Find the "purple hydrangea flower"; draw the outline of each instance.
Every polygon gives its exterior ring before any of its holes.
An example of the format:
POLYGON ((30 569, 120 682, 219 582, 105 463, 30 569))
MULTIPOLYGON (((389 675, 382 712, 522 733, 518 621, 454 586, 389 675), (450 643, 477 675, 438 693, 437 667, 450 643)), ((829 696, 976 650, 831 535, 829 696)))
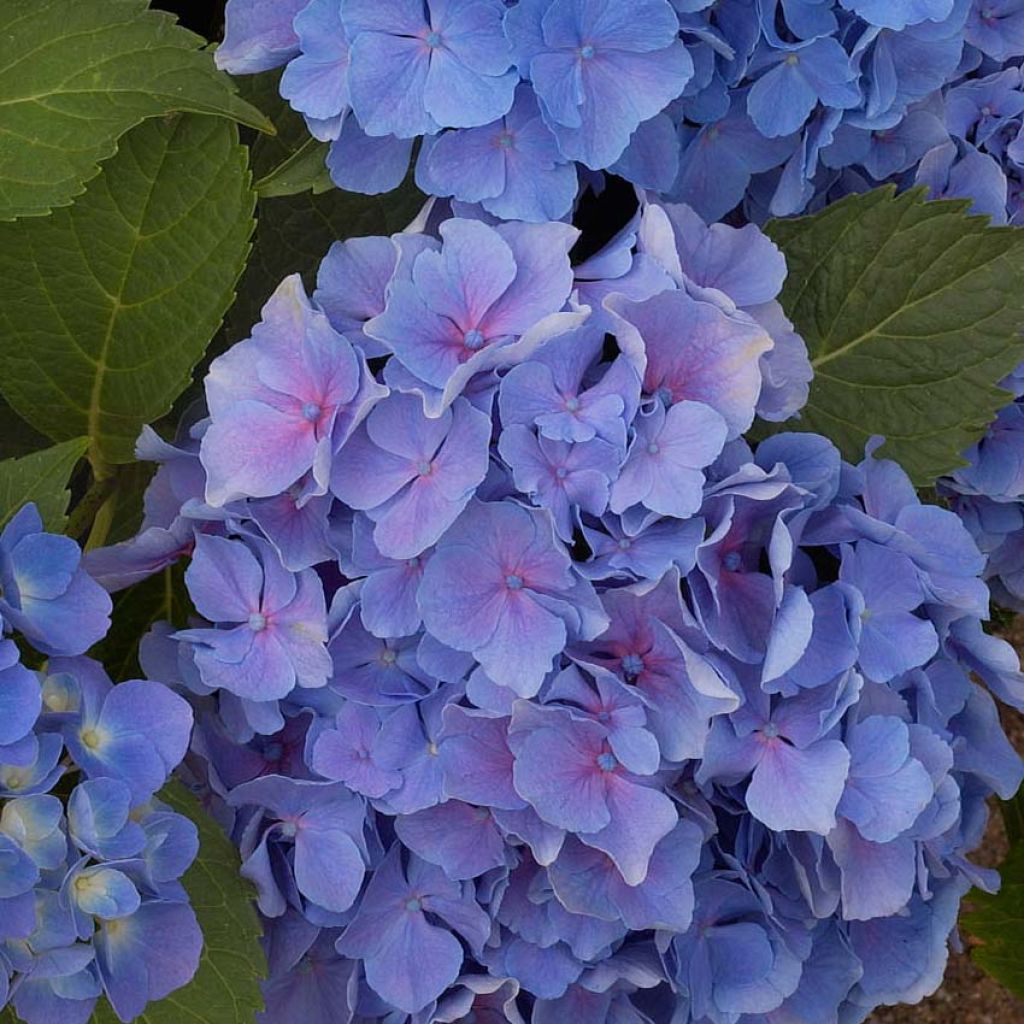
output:
POLYGON ((615 317, 616 332, 628 344, 638 345, 644 354, 643 392, 669 405, 686 400, 701 402, 722 416, 728 427, 728 439, 738 437, 752 422, 761 386, 760 356, 772 347, 772 339, 752 318, 738 310, 730 313, 709 302, 696 300, 683 291, 665 291, 642 302, 613 298, 606 304, 615 317), (687 325, 684 343, 679 343, 678 324, 687 325))
POLYGON ((255 806, 259 810, 249 822, 241 849, 243 860, 241 874, 252 881, 257 889, 260 910, 272 918, 283 914, 289 901, 294 905, 299 896, 333 913, 345 911, 356 901, 363 879, 368 855, 362 834, 363 802, 342 785, 293 780, 280 776, 265 776, 234 788, 228 799, 233 807, 255 806))
POLYGON ((363 360, 347 341, 335 332, 325 316, 310 305, 298 276, 286 279, 264 308, 263 319, 250 338, 214 360, 205 383, 212 422, 203 437, 200 456, 207 473, 206 495, 209 502, 218 506, 239 498, 275 496, 312 471, 311 493, 325 493, 329 481, 332 456, 384 392, 370 377, 363 360))
POLYGON ((655 846, 675 825, 679 817, 670 800, 636 773, 627 770, 612 750, 608 729, 598 722, 578 719, 567 711, 553 708, 525 713, 517 710, 510 735, 515 761, 514 777, 516 789, 545 822, 579 835, 581 842, 607 853, 629 885, 639 885, 647 875, 648 865, 655 846))
POLYGON ((374 524, 373 543, 383 556, 408 561, 436 543, 463 511, 487 473, 491 420, 462 397, 435 419, 425 417, 420 400, 415 396, 394 394, 375 407, 332 464, 331 491, 351 508, 365 511, 374 524))
POLYGON ((635 505, 641 505, 655 513, 683 519, 695 514, 702 506, 704 475, 701 471, 713 462, 722 450, 728 430, 725 420, 712 408, 702 402, 679 401, 667 408, 661 403, 656 403, 650 413, 640 415, 634 423, 635 434, 627 457, 611 490, 610 509, 619 515, 635 505))
POLYGON ((416 1013, 443 993, 457 979, 465 958, 459 935, 478 953, 490 933, 490 922, 474 901, 470 884, 451 880, 438 868, 412 855, 403 867, 401 844, 395 843, 370 880, 355 917, 338 942, 338 950, 345 956, 360 958, 364 962, 367 984, 390 1004, 408 1013, 416 1013), (442 926, 427 919, 428 913, 442 926), (415 962, 417 970, 407 969, 415 962))
POLYGON ((476 221, 452 219, 441 225, 442 247, 425 249, 413 260, 410 277, 394 280, 385 311, 367 324, 365 333, 388 346, 413 380, 407 384, 398 377, 399 390, 427 388, 431 396, 425 404, 427 415, 435 417, 457 397, 475 374, 521 361, 545 340, 573 327, 579 315, 556 316, 566 303, 573 283, 567 253, 578 233, 569 226, 555 223, 539 225, 506 224, 493 228, 476 221))
POLYGON ((520 86, 513 106, 504 117, 486 126, 445 132, 423 147, 417 166, 417 181, 423 191, 434 195, 451 196, 468 203, 480 203, 484 210, 504 220, 518 220, 537 223, 560 220, 570 212, 578 190, 578 177, 576 167, 560 153, 556 139, 543 120, 532 92, 526 86, 520 86))
POLYGON ((217 49, 215 55, 218 67, 233 74, 249 74, 275 68, 285 63, 298 52, 298 40, 293 25, 294 18, 308 4, 309 0, 228 0, 225 13, 226 27, 224 42, 217 49))
POLYGON ((186 583, 198 611, 219 628, 195 628, 177 632, 176 638, 195 645, 195 661, 206 687, 223 688, 244 698, 266 700, 286 696, 296 686, 311 688, 325 685, 332 669, 327 648, 326 610, 322 585, 312 569, 290 574, 281 564, 275 552, 265 543, 252 548, 243 541, 211 536, 200 536, 192 563, 186 573, 186 583))
POLYGON ((589 639, 601 631, 607 621, 588 582, 574 575, 569 558, 559 545, 549 516, 508 502, 471 504, 428 561, 421 586, 420 602, 426 628, 441 642, 473 654, 494 681, 526 696, 535 693, 570 636, 589 639))

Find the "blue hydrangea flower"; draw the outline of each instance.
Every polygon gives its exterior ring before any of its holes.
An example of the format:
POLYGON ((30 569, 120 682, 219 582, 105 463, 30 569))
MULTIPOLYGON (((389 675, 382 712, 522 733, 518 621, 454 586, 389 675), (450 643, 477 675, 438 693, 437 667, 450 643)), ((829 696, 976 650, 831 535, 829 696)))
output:
POLYGON ((404 138, 433 133, 443 127, 470 127, 483 125, 503 116, 511 108, 518 77, 511 70, 511 51, 501 27, 505 6, 498 0, 431 0, 424 4, 395 0, 344 0, 341 17, 352 44, 348 74, 351 103, 364 130, 371 136, 392 135, 404 138))
POLYGON ((6 625, 20 631, 43 653, 55 655, 80 655, 103 637, 109 627, 111 603, 106 593, 80 566, 82 555, 78 546, 72 539, 44 533, 40 516, 34 504, 28 504, 15 514, 0 535, 0 583, 2 587, 0 610, 6 625))
POLYGON ((924 21, 941 22, 953 12, 954 0, 887 0, 842 0, 842 6, 856 14, 872 25, 899 31, 910 25, 917 24, 924 21))
POLYGON ((846 52, 836 40, 824 37, 787 51, 764 50, 754 56, 752 71, 768 68, 753 84, 747 98, 747 108, 753 122, 764 135, 770 138, 783 137, 801 129, 819 101, 832 108, 845 109, 857 106, 862 98, 856 83, 856 73, 846 52))
POLYGON ((448 131, 425 143, 417 165, 417 184, 426 193, 451 197, 469 203, 480 203, 484 210, 502 219, 541 222, 560 220, 569 214, 578 191, 578 176, 574 164, 561 154, 555 137, 545 123, 533 95, 526 86, 520 86, 512 109, 501 119, 483 127, 448 131))
POLYGON ((547 123, 556 136, 562 154, 596 170, 614 163, 621 155, 638 126, 661 111, 682 92, 693 73, 693 61, 678 35, 678 19, 667 0, 640 0, 632 3, 610 0, 524 0, 511 10, 505 20, 520 72, 531 80, 547 123))
POLYGON ((994 60, 1002 62, 1024 53, 1024 7, 1019 0, 973 0, 964 33, 966 40, 994 60))
POLYGON ((188 703, 164 685, 146 680, 133 680, 113 686, 100 665, 86 658, 52 661, 50 667, 74 675, 81 688, 81 711, 63 729, 65 742, 76 763, 90 779, 119 779, 129 787, 134 803, 143 802, 163 786, 172 770, 180 763, 187 749, 193 720, 188 703))

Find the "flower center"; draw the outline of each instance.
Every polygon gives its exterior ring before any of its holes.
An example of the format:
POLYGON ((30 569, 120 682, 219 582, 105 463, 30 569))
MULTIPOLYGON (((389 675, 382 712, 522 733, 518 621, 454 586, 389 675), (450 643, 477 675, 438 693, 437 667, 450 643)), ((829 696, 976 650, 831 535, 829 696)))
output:
POLYGON ((630 549, 632 542, 630 538, 623 537, 618 541, 618 545, 619 549, 624 551, 630 549))
POLYGON ((630 679, 634 679, 642 673, 644 669, 644 662, 642 658, 639 654, 631 653, 622 658, 621 664, 622 670, 625 676, 630 679))
POLYGON ((730 572, 737 572, 741 567, 741 557, 738 551, 730 551, 725 556, 722 563, 724 568, 730 572))
POLYGON ((663 386, 658 389, 655 396, 667 407, 671 406, 673 403, 673 396, 670 388, 663 386))
POLYGON ((394 665, 397 660, 397 654, 392 650, 385 647, 380 656, 380 660, 382 664, 389 667, 394 665))
POLYGON ((464 336, 464 346, 471 351, 479 350, 485 343, 485 335, 478 329, 474 328, 466 332, 464 336))
POLYGON ((505 578, 505 582, 508 589, 515 591, 522 589, 524 582, 521 576, 514 574, 508 574, 505 578))
POLYGON ((80 738, 84 746, 91 750, 95 750, 101 746, 101 739, 97 730, 93 728, 86 728, 81 731, 80 738))
POLYGON ((785 63, 790 66, 796 66, 799 62, 799 55, 791 53, 785 59, 785 63))
POLYGON ((565 407, 567 411, 574 413, 580 409, 580 400, 576 397, 568 397, 565 402, 565 407))
POLYGON ((765 738, 772 739, 776 738, 780 735, 778 726, 772 722, 768 722, 762 730, 762 733, 765 738))
POLYGON ((616 758, 609 752, 604 752, 597 757, 596 762, 601 771, 606 772, 612 771, 616 768, 617 764, 616 758))
POLYGON ((568 470, 564 466, 560 466, 556 468, 555 474, 558 479, 563 480, 568 476, 568 470))
POLYGON ((289 821, 280 823, 280 831, 283 836, 287 838, 293 838, 297 835, 298 828, 295 822, 289 821))
POLYGON ((513 148, 514 144, 514 137, 509 131, 503 131, 497 136, 496 143, 498 148, 507 150, 513 148))
POLYGON ((432 468, 432 463, 427 461, 420 461, 417 465, 417 473, 421 476, 425 476, 430 475, 432 468))
POLYGON ((435 48, 441 45, 442 40, 441 35, 439 32, 432 30, 425 36, 424 40, 427 46, 431 48, 435 48))
POLYGON ((249 616, 248 623, 251 630, 255 632, 259 632, 263 630, 267 627, 267 619, 265 615, 260 612, 254 612, 249 616))
POLYGON ((278 742, 274 742, 267 745, 264 750, 264 760, 270 762, 276 762, 280 761, 283 755, 284 751, 283 745, 278 742))
POLYGON ((580 48, 579 53, 580 57, 584 60, 592 59, 595 55, 595 49, 591 44, 586 44, 580 48))
POLYGON ((309 401, 303 404, 301 412, 304 419, 311 423, 315 423, 320 419, 322 412, 322 407, 317 403, 309 401))
POLYGON ((414 912, 419 912, 422 908, 422 901, 418 898, 413 897, 407 900, 405 904, 406 911, 414 912))
POLYGON ((658 454, 660 450, 660 445, 656 442, 652 442, 647 445, 647 452, 652 455, 658 454))

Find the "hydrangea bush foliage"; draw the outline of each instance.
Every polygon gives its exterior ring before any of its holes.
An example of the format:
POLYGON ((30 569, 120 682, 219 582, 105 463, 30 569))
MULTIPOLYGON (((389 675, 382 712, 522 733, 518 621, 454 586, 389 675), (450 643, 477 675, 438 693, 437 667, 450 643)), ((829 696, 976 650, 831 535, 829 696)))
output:
POLYGON ((880 1006, 918 1002, 939 987, 968 892, 983 964, 1014 987, 1012 936, 996 926, 1020 887, 1021 845, 1001 873, 973 863, 995 803, 1015 798, 1024 766, 1000 726, 1000 706, 1024 711, 1024 673, 992 610, 1024 611, 1024 242, 1018 232, 1024 147, 1024 6, 1010 0, 232 0, 216 50, 137 0, 10 0, 0 22, 0 302, 0 1018, 32 1024, 194 1020, 211 1024, 556 1024, 860 1024, 880 1006))

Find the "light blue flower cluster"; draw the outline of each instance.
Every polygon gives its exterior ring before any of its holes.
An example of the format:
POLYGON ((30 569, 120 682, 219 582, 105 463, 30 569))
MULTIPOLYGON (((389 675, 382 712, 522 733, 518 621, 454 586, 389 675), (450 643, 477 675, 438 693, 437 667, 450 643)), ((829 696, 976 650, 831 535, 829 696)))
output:
MULTIPOLYGON (((824 437, 781 433, 752 451, 742 436, 756 416, 782 421, 802 406, 810 373, 804 349, 776 302, 786 263, 756 227, 707 226, 689 207, 645 203, 625 231, 580 264, 568 258, 578 233, 561 223, 491 225, 469 217, 432 220, 398 236, 338 242, 323 262, 313 298, 291 277, 272 296, 251 336, 215 360, 206 379, 208 414, 171 446, 146 433, 139 453, 161 463, 148 495, 145 528, 134 541, 90 555, 90 568, 113 590, 190 553, 186 581, 199 617, 184 630, 158 625, 142 644, 145 671, 190 697, 198 720, 188 767, 238 845, 267 927, 266 1024, 346 1020, 424 1023, 472 1019, 541 1024, 855 1024, 879 1005, 916 1001, 938 987, 961 895, 998 879, 966 860, 985 830, 988 796, 1015 792, 1024 768, 1002 733, 993 696, 1024 707, 1024 682, 1009 646, 982 631, 988 605, 981 554, 953 512, 921 503, 900 467, 872 456, 852 467, 824 437)), ((435 14, 491 17, 491 5, 435 3, 435 14)), ((371 42, 386 57, 402 25, 371 42)), ((503 88, 494 72, 480 102, 503 88)))
POLYGON ((35 505, 26 505, 0 533, 0 612, 5 636, 0 640, 0 1009, 10 1004, 18 1018, 30 1024, 86 1024, 101 996, 106 996, 120 1021, 134 1021, 148 1004, 190 981, 197 967, 203 938, 179 878, 197 854, 197 837, 194 825, 154 797, 188 749, 193 717, 187 702, 160 683, 138 679, 113 686, 100 664, 82 655, 108 632, 111 601, 105 590, 80 567, 82 555, 75 541, 44 532, 35 505), (43 671, 31 671, 22 661, 12 630, 47 658, 43 671))
MULTIPOLYGON (((1024 408, 1019 400, 1002 409, 983 439, 963 454, 969 464, 939 481, 939 491, 959 515, 985 556, 986 562, 984 574, 989 583, 993 598, 1000 606, 1016 611, 1024 611, 1024 408)), ((1003 384, 1020 394, 1019 370, 1003 384)))
POLYGON ((319 139, 331 142, 327 165, 339 187, 374 193, 394 189, 405 177, 417 138, 416 181, 425 193, 479 206, 493 217, 540 222, 567 217, 582 184, 599 187, 601 171, 615 174, 716 221, 742 203, 748 220, 795 214, 816 203, 890 179, 927 185, 938 195, 977 195, 979 209, 1003 219, 1020 211, 1020 61, 1024 53, 1024 8, 1018 0, 611 0, 287 0, 228 0, 226 40, 216 56, 221 67, 239 75, 286 65, 280 89, 319 139), (998 166, 1006 157, 1014 166, 1009 182, 998 166))

